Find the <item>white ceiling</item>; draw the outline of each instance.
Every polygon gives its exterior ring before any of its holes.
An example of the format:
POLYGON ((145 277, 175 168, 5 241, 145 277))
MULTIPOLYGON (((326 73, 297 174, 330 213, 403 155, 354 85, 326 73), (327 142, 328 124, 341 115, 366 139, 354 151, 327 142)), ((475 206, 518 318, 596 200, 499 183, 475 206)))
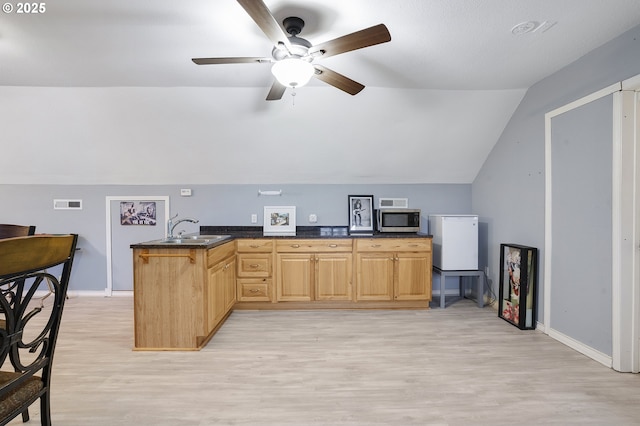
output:
MULTIPOLYGON (((424 165, 396 165, 397 172, 405 182, 471 182, 528 87, 640 23, 640 0, 358 0, 290 1, 264 0, 278 20, 293 14, 307 21, 301 36, 315 44, 384 22, 392 35, 391 42, 316 61, 365 85, 365 91, 353 98, 317 80, 310 83, 307 96, 336 106, 338 114, 349 114, 350 107, 367 108, 400 98, 393 111, 401 120, 421 102, 432 107, 434 97, 444 107, 441 114, 430 114, 430 122, 419 127, 428 137, 421 137, 423 149, 444 154, 433 166, 443 169, 438 177, 424 175, 424 165), (513 26, 526 21, 554 24, 548 29, 515 36, 510 32, 513 26), (461 146, 471 138, 478 144, 470 157, 460 161, 461 146), (456 134, 460 111, 470 114, 465 134, 456 134), (483 99, 475 110, 460 109, 471 95, 483 99), (488 102, 498 113, 483 112, 488 102), (454 95, 444 99, 443 90, 454 95), (452 161, 442 163, 449 155, 452 161)), ((272 80, 268 64, 196 65, 191 62, 191 57, 270 56, 272 44, 235 0, 58 0, 45 3, 46 11, 41 14, 0 13, 0 86, 200 88, 250 88, 234 92, 234 109, 243 108, 242 97, 246 97, 246 112, 263 118, 272 113, 272 124, 289 123, 280 106, 255 107, 257 102, 263 102, 272 80)), ((285 173, 262 170, 253 179, 268 177, 274 181, 331 181, 321 169, 314 170, 311 160, 308 175, 293 179, 285 173)), ((388 141, 370 137, 369 148, 378 152, 388 141)), ((379 165, 375 169, 358 171, 360 177, 379 173, 379 165)), ((314 115, 320 107, 328 115, 327 104, 308 106, 314 115)), ((345 172, 340 182, 361 180, 345 172)), ((359 125, 368 124, 365 117, 353 121, 359 125)), ((301 87, 299 108, 305 109, 301 87)), ((200 179, 193 176, 184 176, 185 181, 200 179)), ((199 137, 190 121, 192 136, 199 137)), ((263 137, 269 138, 269 129, 264 128, 263 137)), ((283 134, 274 131, 273 139, 283 134)))
MULTIPOLYGON (((386 24, 392 36, 392 42, 325 59, 322 63, 365 85, 390 88, 451 89, 504 89, 525 88, 634 26, 640 23, 640 0, 360 0, 288 1, 266 0, 266 4, 278 20, 290 15, 301 16, 307 23, 301 35, 313 43, 325 41, 380 23, 386 24), (526 21, 558 23, 547 31, 515 36, 510 31, 513 26, 526 21)), ((171 86, 268 87, 272 81, 268 64, 196 66, 189 60, 193 57, 228 56, 269 56, 272 46, 266 37, 235 0, 59 0, 46 3, 45 14, 0 13, 0 86, 171 86)))

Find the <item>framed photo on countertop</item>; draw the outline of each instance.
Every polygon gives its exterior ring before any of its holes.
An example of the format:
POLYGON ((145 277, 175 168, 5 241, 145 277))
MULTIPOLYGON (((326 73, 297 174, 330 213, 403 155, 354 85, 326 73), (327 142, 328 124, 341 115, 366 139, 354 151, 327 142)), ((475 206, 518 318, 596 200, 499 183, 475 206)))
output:
POLYGON ((349 234, 373 234, 374 230, 373 199, 373 195, 348 195, 349 217, 349 234))
POLYGON ((263 235, 268 236, 296 236, 296 206, 264 206, 264 216, 263 235))

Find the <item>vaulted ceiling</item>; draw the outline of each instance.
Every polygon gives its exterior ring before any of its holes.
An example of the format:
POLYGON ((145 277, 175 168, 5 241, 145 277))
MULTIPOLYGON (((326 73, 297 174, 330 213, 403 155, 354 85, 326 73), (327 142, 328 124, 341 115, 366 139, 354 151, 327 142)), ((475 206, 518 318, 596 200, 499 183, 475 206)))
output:
MULTIPOLYGON (((321 64, 367 86, 364 91, 353 97, 317 80, 298 90, 294 99, 288 91, 280 102, 264 101, 273 80, 269 64, 194 65, 192 57, 269 56, 273 45, 236 0, 143 1, 139 0, 60 0, 46 3, 44 13, 19 14, 13 1, 13 11, 0 13, 0 93, 14 96, 31 96, 24 86, 43 88, 34 98, 61 99, 58 87, 67 88, 70 97, 81 97, 81 88, 103 95, 95 115, 102 115, 94 125, 108 127, 103 111, 138 92, 141 100, 114 113, 120 122, 136 112, 136 106, 147 111, 140 117, 145 128, 158 122, 157 134, 151 134, 160 148, 170 146, 180 132, 167 136, 163 114, 175 114, 174 123, 190 141, 226 141, 225 156, 240 161, 253 148, 259 159, 249 161, 253 175, 220 161, 216 178, 191 170, 177 171, 170 177, 155 169, 150 172, 153 183, 174 180, 193 183, 262 181, 285 182, 471 182, 526 91, 533 84, 640 23, 640 2, 636 0, 387 0, 263 1, 279 22, 289 15, 302 18, 306 25, 300 35, 315 44, 384 22, 393 39, 386 43, 319 60, 321 64), (285 147, 304 140, 303 155, 295 156, 258 148, 262 145, 285 147), (155 97, 163 97, 183 113, 158 109, 155 97), (517 34, 512 29, 521 24, 531 31, 517 34), (397 146, 398 153, 381 155, 391 146, 397 146)), ((210 154, 208 145, 183 154, 188 161, 202 161, 203 153, 210 154)), ((117 139, 140 136, 133 119, 128 133, 108 135, 117 139)), ((32 104, 34 114, 62 114, 32 104)), ((111 177, 113 183, 129 178, 126 171, 111 177)), ((60 108, 75 108, 61 101, 60 108)))

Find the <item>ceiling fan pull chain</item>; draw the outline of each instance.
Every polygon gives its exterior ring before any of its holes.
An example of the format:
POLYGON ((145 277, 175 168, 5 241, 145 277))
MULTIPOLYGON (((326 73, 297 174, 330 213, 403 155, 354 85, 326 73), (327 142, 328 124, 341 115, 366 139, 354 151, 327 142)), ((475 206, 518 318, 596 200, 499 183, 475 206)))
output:
POLYGON ((295 86, 293 87, 292 88, 291 94, 292 98, 292 105, 295 106, 295 97, 297 93, 296 94, 296 90, 295 86))

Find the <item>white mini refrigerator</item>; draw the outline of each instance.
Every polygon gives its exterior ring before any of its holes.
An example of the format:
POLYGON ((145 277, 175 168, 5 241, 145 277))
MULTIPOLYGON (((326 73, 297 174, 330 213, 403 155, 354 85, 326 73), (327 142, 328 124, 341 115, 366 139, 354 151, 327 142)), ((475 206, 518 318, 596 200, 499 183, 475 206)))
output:
POLYGON ((433 265, 441 270, 449 271, 464 270, 478 270, 478 215, 429 215, 429 232, 433 238, 433 265))

